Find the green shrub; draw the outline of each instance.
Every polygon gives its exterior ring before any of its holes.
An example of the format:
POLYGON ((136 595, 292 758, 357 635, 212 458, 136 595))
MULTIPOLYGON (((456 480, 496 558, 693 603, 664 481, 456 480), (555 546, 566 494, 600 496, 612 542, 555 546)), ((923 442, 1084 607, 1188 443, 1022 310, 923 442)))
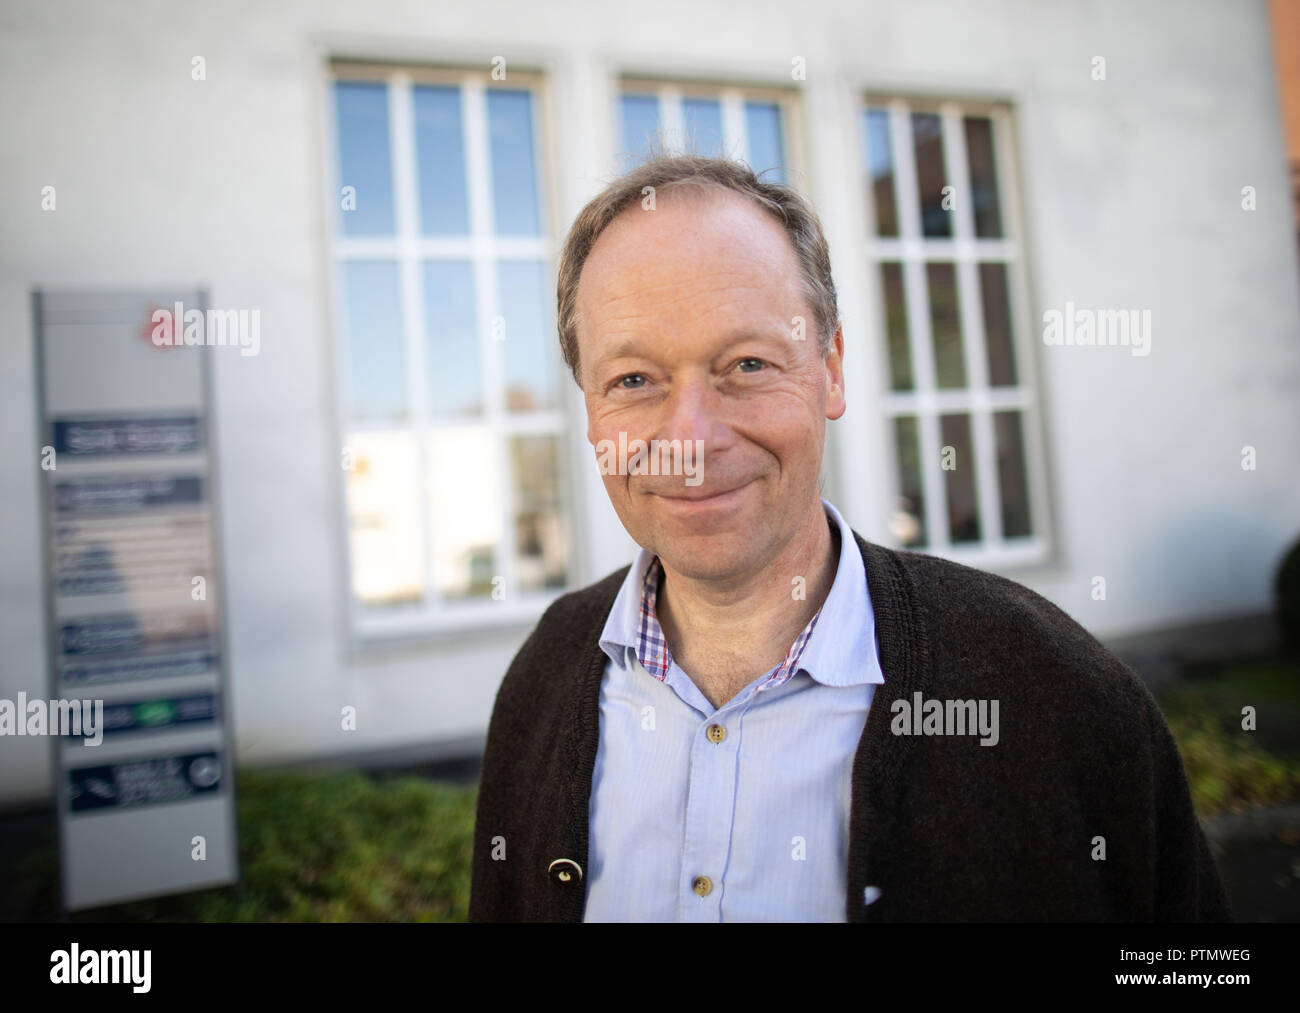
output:
MULTIPOLYGON (((326 775, 241 769, 236 771, 242 895, 230 888, 212 889, 74 913, 73 920, 149 922, 417 922, 466 921, 477 788, 453 786, 413 776, 368 777, 360 773, 326 775)), ((57 861, 45 854, 28 867, 55 876, 57 861)))
POLYGON ((1234 734, 1213 715, 1170 716, 1169 723, 1182 757, 1197 815, 1203 819, 1226 812, 1237 812, 1248 808, 1286 803, 1300 798, 1300 775, 1295 766, 1263 750, 1241 730, 1234 734))
POLYGON ((1275 593, 1277 613, 1285 642, 1293 649, 1300 649, 1300 539, 1297 540, 1282 558, 1277 571, 1275 583, 1275 593))
POLYGON ((1200 818, 1257 807, 1300 801, 1300 659, 1275 657, 1222 663, 1164 689, 1159 696, 1160 707, 1179 747, 1197 813, 1200 818), (1242 728, 1243 706, 1255 707, 1258 728, 1249 731, 1242 728))

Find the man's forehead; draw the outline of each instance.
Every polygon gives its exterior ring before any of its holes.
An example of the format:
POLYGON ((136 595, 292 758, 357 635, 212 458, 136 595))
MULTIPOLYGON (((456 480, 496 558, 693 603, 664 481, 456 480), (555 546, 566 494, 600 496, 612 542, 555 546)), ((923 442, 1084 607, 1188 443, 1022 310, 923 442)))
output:
POLYGON ((653 211, 635 204, 621 212, 598 237, 584 265, 577 290, 578 302, 594 313, 593 298, 603 302, 685 283, 700 282, 699 288, 758 287, 783 290, 798 276, 799 266, 790 239, 780 224, 758 204, 741 194, 717 188, 677 187, 657 194, 653 211))
POLYGON ((624 208, 609 224, 597 239, 588 258, 589 262, 601 253, 601 248, 623 243, 636 245, 649 237, 675 245, 721 239, 736 233, 751 235, 765 234, 765 239, 783 240, 786 234, 775 218, 754 200, 741 193, 716 185, 676 185, 663 188, 624 208))

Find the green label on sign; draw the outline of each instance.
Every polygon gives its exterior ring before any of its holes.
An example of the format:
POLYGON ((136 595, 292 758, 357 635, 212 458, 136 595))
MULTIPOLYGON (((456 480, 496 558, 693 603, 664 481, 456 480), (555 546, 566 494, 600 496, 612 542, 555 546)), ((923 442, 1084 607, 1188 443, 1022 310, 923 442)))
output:
POLYGON ((174 719, 175 709, 171 701, 167 700, 141 702, 137 707, 136 715, 137 721, 140 725, 163 725, 171 723, 174 719))

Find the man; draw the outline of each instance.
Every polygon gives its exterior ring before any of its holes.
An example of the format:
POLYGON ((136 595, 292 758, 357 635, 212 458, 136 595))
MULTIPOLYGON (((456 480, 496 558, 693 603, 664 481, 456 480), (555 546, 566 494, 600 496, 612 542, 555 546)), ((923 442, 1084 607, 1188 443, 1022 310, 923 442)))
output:
POLYGON ((472 871, 470 920, 884 921, 889 920, 1227 920, 1228 910, 1213 860, 1194 816, 1179 754, 1151 695, 1135 675, 1059 609, 1018 583, 926 555, 889 549, 861 539, 818 491, 826 423, 844 414, 843 342, 826 244, 817 217, 798 195, 721 159, 657 158, 615 181, 580 213, 566 241, 559 277, 559 328, 564 355, 585 397, 589 432, 614 510, 641 550, 634 564, 553 603, 514 660, 497 695, 482 768, 472 871), (662 450, 617 463, 609 448, 639 441, 662 450))

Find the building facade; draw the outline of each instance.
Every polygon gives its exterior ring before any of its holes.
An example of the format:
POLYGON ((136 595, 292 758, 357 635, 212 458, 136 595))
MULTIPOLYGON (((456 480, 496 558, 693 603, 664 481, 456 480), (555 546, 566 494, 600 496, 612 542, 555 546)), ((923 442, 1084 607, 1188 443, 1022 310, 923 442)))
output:
MULTIPOLYGON (((0 13, 0 153, 8 198, 0 206, 0 425, 0 697, 47 691, 32 290, 206 289, 212 307, 259 312, 258 354, 210 348, 229 668, 238 763, 391 753, 424 759, 477 748, 505 667, 548 601, 628 563, 636 549, 608 504, 586 435, 582 397, 561 363, 555 332, 555 273, 566 228, 588 197, 657 142, 740 159, 811 198, 829 238, 845 334, 848 413, 830 426, 823 490, 865 538, 945 555, 1032 586, 1103 639, 1268 612, 1275 564, 1300 527, 1300 291, 1268 7, 1265 3, 767 3, 741 8, 711 0, 641 7, 403 2, 20 4, 0 13)), ((0 741, 0 805, 39 800, 51 792, 47 743, 0 741)))

